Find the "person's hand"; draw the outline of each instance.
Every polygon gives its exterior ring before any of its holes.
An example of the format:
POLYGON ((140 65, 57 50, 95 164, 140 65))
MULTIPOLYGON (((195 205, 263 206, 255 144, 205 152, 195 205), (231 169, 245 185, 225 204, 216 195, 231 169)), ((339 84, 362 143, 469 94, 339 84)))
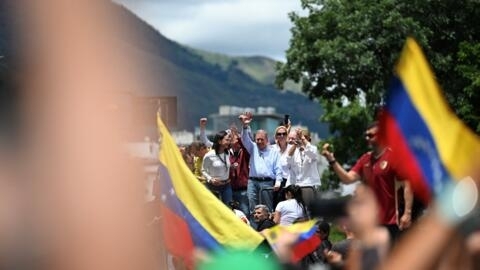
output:
POLYGON ((253 118, 253 114, 250 112, 246 112, 242 114, 239 117, 239 119, 243 122, 241 123, 245 126, 249 125, 253 118))
POLYGON ((300 146, 300 150, 303 151, 308 142, 309 141, 307 141, 302 129, 300 128, 298 128, 295 130, 296 134, 296 144, 299 148, 300 146))
POLYGON ((295 144, 300 147, 304 146, 304 142, 303 138, 304 140, 303 132, 301 128, 296 128, 295 131, 296 135, 295 144))
POLYGON ((274 191, 278 191, 280 188, 280 183, 276 182, 273 188, 274 191))
POLYGON ((398 220, 398 224, 397 224, 400 230, 404 230, 410 227, 412 222, 411 218, 411 214, 407 213, 404 213, 400 219, 398 220))
POLYGON ((328 148, 329 148, 330 144, 327 143, 322 146, 322 151, 321 153, 329 162, 335 160, 334 154, 331 152, 330 152, 328 148))
POLYGON ((341 263, 343 259, 341 254, 337 252, 330 250, 325 249, 323 252, 324 254, 324 256, 329 264, 339 264, 341 263))
POLYGON ((215 186, 219 186, 220 185, 220 181, 216 178, 212 178, 210 181, 211 184, 215 186))
POLYGON ((303 135, 303 130, 300 128, 296 128, 295 131, 298 139, 301 139, 303 135))
POLYGON ((205 129, 207 124, 207 118, 200 118, 200 124, 199 122, 200 129, 205 129))

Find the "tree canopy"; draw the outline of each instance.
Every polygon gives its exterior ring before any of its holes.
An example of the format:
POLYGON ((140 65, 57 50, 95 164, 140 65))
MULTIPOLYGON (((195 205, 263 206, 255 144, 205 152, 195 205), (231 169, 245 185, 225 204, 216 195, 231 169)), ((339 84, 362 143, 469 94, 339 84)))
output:
MULTIPOLYGON (((342 136, 341 148, 345 148, 356 140, 363 144, 363 128, 351 135, 351 126, 359 122, 358 115, 369 115, 365 121, 372 119, 375 108, 381 104, 393 74, 394 66, 403 45, 408 36, 414 37, 422 47, 453 110, 461 118, 476 132, 480 132, 480 25, 477 20, 480 16, 480 1, 470 0, 381 0, 377 1, 359 0, 300 0, 305 12, 289 14, 293 24, 290 46, 286 53, 286 63, 279 63, 276 82, 279 87, 288 79, 302 83, 302 90, 312 98, 318 98, 327 110, 322 120, 330 122, 331 133, 342 136)), ((361 153, 343 152, 349 159, 361 153)))

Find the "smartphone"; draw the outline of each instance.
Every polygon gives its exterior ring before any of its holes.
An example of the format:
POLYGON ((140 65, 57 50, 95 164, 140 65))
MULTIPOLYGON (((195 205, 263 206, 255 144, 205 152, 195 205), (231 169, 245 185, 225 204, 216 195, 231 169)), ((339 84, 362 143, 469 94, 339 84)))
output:
POLYGON ((289 117, 291 117, 287 114, 285 114, 284 117, 284 124, 285 126, 288 125, 289 121, 289 117))

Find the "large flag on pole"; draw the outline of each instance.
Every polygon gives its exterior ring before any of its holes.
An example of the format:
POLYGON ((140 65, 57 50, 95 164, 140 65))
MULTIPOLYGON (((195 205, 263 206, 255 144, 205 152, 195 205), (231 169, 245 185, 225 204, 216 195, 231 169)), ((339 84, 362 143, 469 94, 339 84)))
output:
POLYGON ((441 192, 449 181, 462 179, 470 175, 479 153, 480 147, 479 137, 474 133, 451 111, 419 46, 413 39, 408 38, 396 67, 396 73, 387 96, 386 106, 380 117, 380 139, 394 150, 399 170, 410 180, 415 191, 424 201, 428 201, 432 196, 441 192))
POLYGON ((176 144, 158 114, 157 122, 160 139, 159 160, 159 178, 162 219, 161 223, 165 244, 171 254, 184 260, 188 266, 193 266, 192 255, 195 248, 200 248, 207 251, 216 251, 231 248, 237 248, 253 250, 262 242, 263 237, 240 219, 202 184, 198 180, 188 168, 183 159, 176 144))

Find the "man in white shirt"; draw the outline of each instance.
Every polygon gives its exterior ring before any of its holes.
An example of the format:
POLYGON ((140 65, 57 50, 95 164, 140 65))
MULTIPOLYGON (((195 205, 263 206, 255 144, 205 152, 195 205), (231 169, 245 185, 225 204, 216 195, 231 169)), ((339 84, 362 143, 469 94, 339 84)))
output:
POLYGON ((288 154, 286 156, 281 162, 283 167, 288 168, 289 174, 286 186, 291 185, 299 185, 302 189, 302 195, 307 206, 314 196, 314 191, 316 187, 321 185, 319 172, 317 167, 320 156, 317 147, 311 144, 301 129, 298 128, 289 132, 287 139, 291 146, 288 150, 288 154))

